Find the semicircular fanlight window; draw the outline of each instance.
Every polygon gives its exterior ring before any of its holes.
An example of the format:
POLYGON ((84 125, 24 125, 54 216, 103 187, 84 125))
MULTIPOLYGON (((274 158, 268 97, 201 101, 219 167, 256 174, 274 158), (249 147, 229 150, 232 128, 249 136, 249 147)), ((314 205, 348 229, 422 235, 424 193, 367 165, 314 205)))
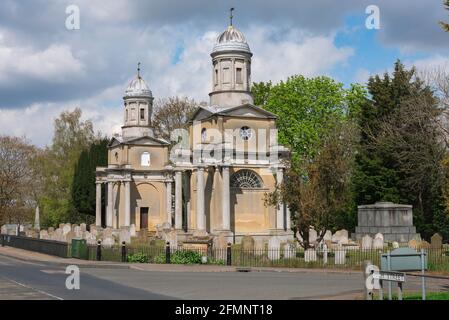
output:
POLYGON ((248 189, 259 189, 263 187, 262 181, 260 177, 254 172, 250 170, 241 170, 233 174, 233 175, 231 179, 231 187, 235 188, 248 189))

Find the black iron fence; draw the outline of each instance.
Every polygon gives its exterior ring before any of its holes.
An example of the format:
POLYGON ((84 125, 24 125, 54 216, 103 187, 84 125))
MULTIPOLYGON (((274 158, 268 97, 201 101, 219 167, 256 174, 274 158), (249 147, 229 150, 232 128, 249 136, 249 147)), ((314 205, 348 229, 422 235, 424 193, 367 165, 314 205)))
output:
POLYGON ((9 235, 0 235, 1 239, 2 245, 13 247, 26 250, 33 251, 46 254, 65 258, 70 257, 70 246, 65 242, 61 242, 49 240, 45 240, 26 237, 9 235))
MULTIPOLYGON (((275 267, 298 268, 328 268, 361 269, 364 261, 369 260, 376 265, 380 265, 381 254, 387 252, 393 248, 376 249, 344 248, 305 250, 301 248, 287 247, 282 247, 278 249, 271 249, 265 248, 245 250, 239 245, 228 246, 224 248, 184 248, 180 246, 174 247, 169 244, 136 244, 105 246, 100 245, 89 245, 87 249, 87 260, 99 261, 143 263, 201 264, 230 265, 240 267, 275 267)), ((2 236, 3 243, 8 246, 19 248, 62 257, 71 257, 71 247, 68 243, 13 236, 2 236)), ((426 249, 429 270, 445 272, 449 272, 449 246, 445 245, 439 249, 430 248, 426 249)))

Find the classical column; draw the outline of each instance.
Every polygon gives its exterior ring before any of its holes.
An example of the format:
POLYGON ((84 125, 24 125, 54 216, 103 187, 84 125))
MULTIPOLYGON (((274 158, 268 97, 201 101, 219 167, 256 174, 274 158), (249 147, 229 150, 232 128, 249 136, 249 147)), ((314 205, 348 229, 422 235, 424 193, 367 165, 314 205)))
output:
POLYGON ((197 197, 197 230, 201 231, 205 231, 205 226, 206 222, 205 215, 205 198, 204 191, 205 193, 204 186, 204 167, 200 166, 202 167, 198 167, 197 172, 197 189, 196 187, 197 197))
POLYGON ((166 200, 167 222, 171 227, 172 225, 172 181, 167 181, 166 186, 166 200))
POLYGON ((285 205, 286 209, 286 229, 287 231, 291 231, 291 219, 290 210, 288 206, 289 205, 285 205))
POLYGON ((113 226, 113 182, 108 182, 107 185, 107 198, 108 200, 107 211, 106 226, 112 228, 113 226))
POLYGON ((126 181, 124 182, 125 190, 125 210, 124 225, 125 227, 129 227, 130 226, 131 218, 131 202, 130 187, 131 183, 130 181, 126 181))
POLYGON ((222 226, 223 230, 230 230, 230 169, 228 165, 223 165, 222 168, 222 184, 223 182, 222 191, 222 218, 223 222, 222 226))
POLYGON ((96 225, 97 227, 101 227, 101 194, 102 184, 100 183, 96 183, 96 225))
POLYGON ((182 172, 180 171, 176 171, 175 174, 175 227, 178 231, 182 229, 182 172))
MULTIPOLYGON (((277 222, 276 229, 280 230, 284 230, 284 205, 282 202, 278 204, 277 211, 277 222)), ((276 182, 278 187, 280 187, 283 180, 283 169, 282 167, 278 167, 277 169, 276 176, 276 182)))

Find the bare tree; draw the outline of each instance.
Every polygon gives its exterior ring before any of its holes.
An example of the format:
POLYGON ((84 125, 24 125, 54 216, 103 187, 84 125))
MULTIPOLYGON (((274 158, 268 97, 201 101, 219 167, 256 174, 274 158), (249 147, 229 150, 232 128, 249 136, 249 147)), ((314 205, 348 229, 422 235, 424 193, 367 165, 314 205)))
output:
POLYGON ((170 134, 174 129, 187 128, 190 118, 197 109, 198 108, 194 100, 186 98, 170 97, 171 98, 158 100, 155 104, 155 111, 153 116, 152 123, 156 136, 161 137, 168 141, 170 140, 170 134))
POLYGON ((265 201, 267 205, 276 205, 280 202, 286 203, 289 207, 292 215, 292 221, 302 240, 298 239, 300 245, 306 249, 312 245, 309 241, 309 228, 314 227, 318 234, 317 243, 322 240, 326 231, 333 225, 338 214, 341 213, 350 198, 349 190, 351 174, 351 167, 354 155, 354 146, 357 130, 351 122, 335 124, 325 137, 317 155, 311 159, 302 159, 300 167, 288 167, 284 180, 280 188, 271 194, 267 194, 265 201))
POLYGON ((32 195, 35 186, 34 171, 31 164, 36 154, 36 148, 27 143, 25 139, 14 137, 4 136, 0 136, 0 223, 18 223, 20 224, 27 220, 28 215, 33 209, 35 205, 35 199, 32 195))

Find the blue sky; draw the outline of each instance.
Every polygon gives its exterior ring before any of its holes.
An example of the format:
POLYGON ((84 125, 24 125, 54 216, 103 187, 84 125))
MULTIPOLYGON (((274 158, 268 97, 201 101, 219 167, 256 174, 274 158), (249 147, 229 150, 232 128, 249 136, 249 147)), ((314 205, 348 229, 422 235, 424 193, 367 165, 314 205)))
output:
POLYGON ((444 10, 443 0, 248 0, 244 1, 230 0, 116 0, 112 2, 104 0, 2 0, 0 4, 0 134, 25 136, 40 147, 51 142, 53 121, 62 111, 80 107, 83 111, 83 118, 92 120, 95 128, 109 135, 119 131, 123 120, 122 96, 127 85, 135 75, 137 62, 142 62, 142 74, 157 99, 178 95, 192 97, 198 102, 207 101, 211 86, 211 64, 210 53, 217 35, 227 27, 230 7, 235 7, 234 23, 245 35, 254 54, 252 73, 253 81, 279 81, 295 74, 310 76, 329 75, 347 85, 353 82, 365 82, 370 75, 391 70, 398 57, 409 66, 415 65, 422 69, 438 66, 449 69, 449 35, 440 28, 437 21, 449 19, 448 11, 444 10), (81 30, 70 31, 65 28, 66 6, 76 4, 80 8, 81 30), (381 26, 380 30, 369 30, 365 27, 366 7, 373 4, 379 6, 381 26))

